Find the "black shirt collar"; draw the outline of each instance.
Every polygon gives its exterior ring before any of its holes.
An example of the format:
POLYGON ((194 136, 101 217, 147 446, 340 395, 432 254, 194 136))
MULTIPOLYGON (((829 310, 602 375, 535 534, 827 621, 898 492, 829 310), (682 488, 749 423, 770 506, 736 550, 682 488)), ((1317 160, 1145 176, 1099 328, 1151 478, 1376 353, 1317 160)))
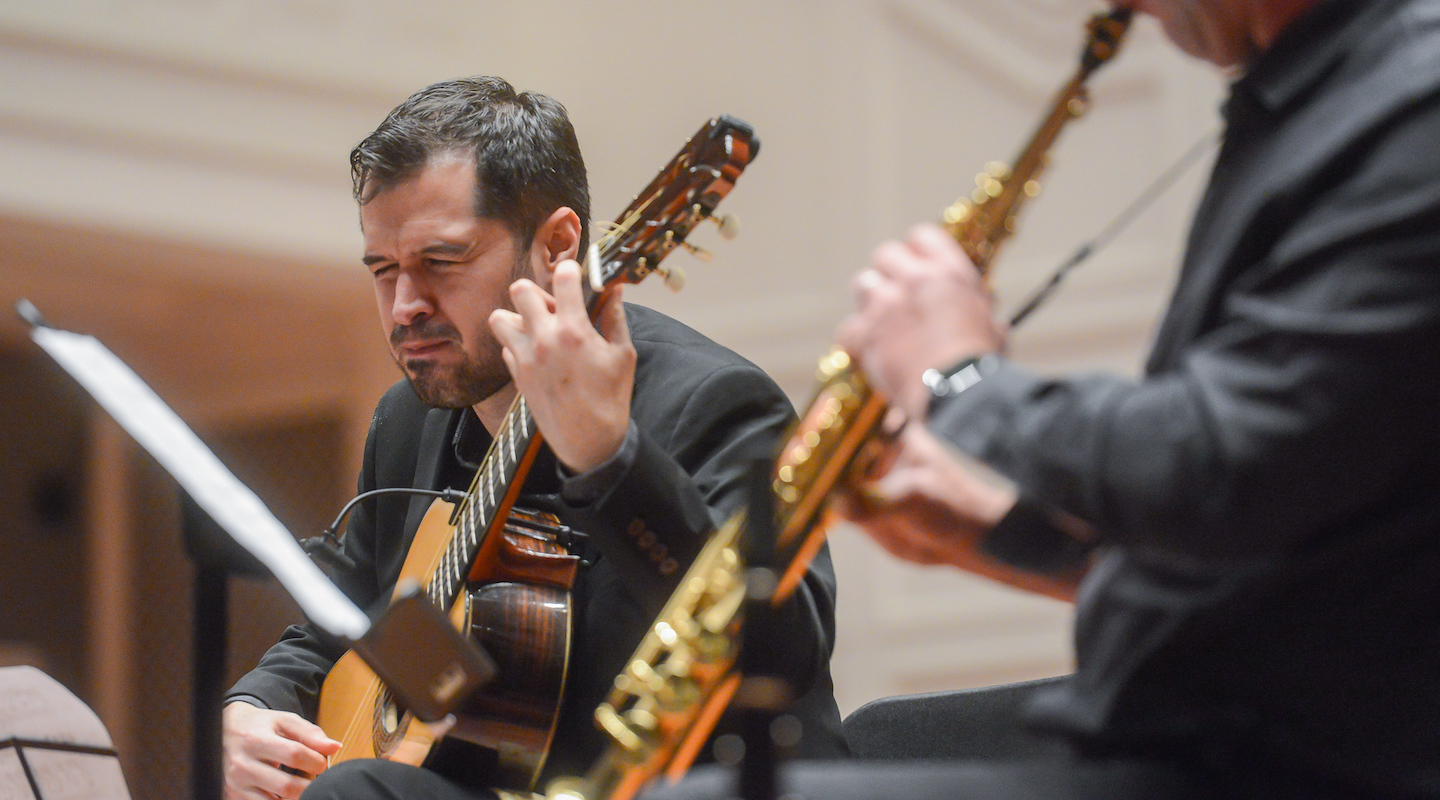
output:
POLYGON ((1234 95, 1247 95, 1259 106, 1272 113, 1280 112, 1320 82, 1371 29, 1373 20, 1386 17, 1405 0, 1323 0, 1305 12, 1286 27, 1267 50, 1259 55, 1233 87, 1234 95))

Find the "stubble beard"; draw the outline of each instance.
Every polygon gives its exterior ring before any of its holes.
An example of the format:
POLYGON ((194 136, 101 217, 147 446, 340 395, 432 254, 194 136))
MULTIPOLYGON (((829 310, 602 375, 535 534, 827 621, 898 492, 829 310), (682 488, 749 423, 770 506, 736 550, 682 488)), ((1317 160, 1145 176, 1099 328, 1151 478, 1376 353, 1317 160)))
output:
MULTIPOLYGON (((448 322, 426 319, 413 326, 396 326, 390 333, 392 356, 420 399, 432 407, 454 409, 472 407, 498 392, 511 382, 511 377, 502 357, 500 344, 492 338, 482 344, 486 351, 483 357, 477 357, 461 348, 462 338, 457 328, 448 322), (442 338, 454 342, 463 356, 457 365, 444 365, 422 360, 407 362, 400 357, 400 346, 408 338, 423 339, 442 338)), ((507 285, 523 277, 532 277, 522 240, 517 240, 519 247, 507 285)), ((514 310, 507 290, 498 299, 497 307, 514 310)))
POLYGON ((414 362, 407 364, 396 361, 402 373, 407 377, 416 393, 426 404, 437 408, 460 409, 474 406, 497 392, 509 382, 508 374, 502 377, 486 374, 468 357, 464 362, 455 366, 444 366, 426 361, 414 362))
POLYGON ((400 370, 410 382, 418 397, 431 407, 457 409, 473 406, 497 392, 510 382, 510 376, 503 365, 498 344, 494 344, 490 366, 461 349, 462 357, 458 363, 444 364, 429 360, 404 360, 399 353, 399 346, 407 338, 445 338, 455 343, 458 350, 461 339, 458 331, 448 323, 422 324, 416 327, 397 327, 391 334, 392 356, 400 370))

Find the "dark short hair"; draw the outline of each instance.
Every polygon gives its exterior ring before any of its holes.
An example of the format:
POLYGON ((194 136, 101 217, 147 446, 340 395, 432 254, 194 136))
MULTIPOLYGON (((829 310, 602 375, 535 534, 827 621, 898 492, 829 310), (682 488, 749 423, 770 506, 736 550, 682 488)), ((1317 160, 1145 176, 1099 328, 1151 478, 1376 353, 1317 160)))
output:
POLYGON ((480 76, 439 82, 416 93, 390 112, 377 128, 353 149, 350 158, 354 197, 362 206, 378 195, 418 175, 435 154, 454 153, 473 155, 476 164, 477 192, 475 214, 503 222, 520 240, 529 242, 542 222, 556 209, 565 205, 575 211, 581 221, 581 256, 588 245, 589 199, 586 171, 574 130, 563 105, 547 96, 533 92, 518 93, 504 79, 480 76))

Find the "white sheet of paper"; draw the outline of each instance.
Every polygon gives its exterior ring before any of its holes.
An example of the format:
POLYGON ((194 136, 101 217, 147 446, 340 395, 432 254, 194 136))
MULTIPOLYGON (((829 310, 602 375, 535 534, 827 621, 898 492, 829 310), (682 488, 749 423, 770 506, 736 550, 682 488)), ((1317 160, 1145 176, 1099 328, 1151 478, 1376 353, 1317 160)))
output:
POLYGON ((333 634, 355 640, 363 636, 370 626, 369 618, 310 561, 294 537, 253 492, 238 479, 138 375, 94 337, 46 327, 34 327, 31 336, 105 408, 129 434, 159 462, 224 530, 271 570, 313 622, 333 634))

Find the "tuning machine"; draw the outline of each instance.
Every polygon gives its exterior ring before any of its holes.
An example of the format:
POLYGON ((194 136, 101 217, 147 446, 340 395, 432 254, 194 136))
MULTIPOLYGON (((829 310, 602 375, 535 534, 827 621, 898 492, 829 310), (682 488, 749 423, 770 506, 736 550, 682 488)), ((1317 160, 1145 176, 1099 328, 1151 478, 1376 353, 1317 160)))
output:
POLYGON ((713 260, 713 254, 709 251, 705 249, 686 242, 681 241, 677 243, 694 257, 703 262, 708 263, 713 260))
MULTIPOLYGON (((668 264, 661 266, 657 266, 654 270, 660 274, 666 287, 673 292, 679 292, 684 288, 686 277, 684 270, 677 265, 668 264)), ((704 260, 708 260, 709 252, 699 251, 706 256, 704 260)))
POLYGON ((716 224, 721 238, 727 241, 735 239, 739 233, 739 224, 737 218, 730 214, 714 215, 706 212, 697 204, 694 208, 695 212, 702 218, 716 224))

